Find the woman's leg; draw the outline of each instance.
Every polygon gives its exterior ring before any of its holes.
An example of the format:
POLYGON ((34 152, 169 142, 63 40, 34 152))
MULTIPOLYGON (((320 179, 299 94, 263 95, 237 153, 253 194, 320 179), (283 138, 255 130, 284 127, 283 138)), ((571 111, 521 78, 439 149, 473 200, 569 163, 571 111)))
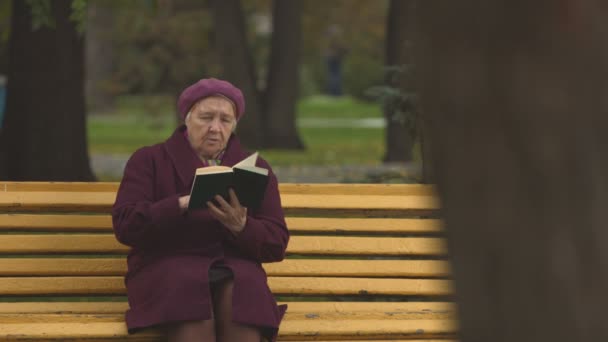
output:
POLYGON ((209 320, 188 321, 176 323, 170 326, 168 330, 168 342, 212 342, 216 340, 215 333, 215 322, 213 318, 209 320))
POLYGON ((214 306, 216 322, 216 331, 217 341, 222 342, 261 342, 261 333, 259 329, 254 327, 232 322, 232 295, 234 284, 233 279, 230 279, 215 287, 213 295, 214 301, 214 306))

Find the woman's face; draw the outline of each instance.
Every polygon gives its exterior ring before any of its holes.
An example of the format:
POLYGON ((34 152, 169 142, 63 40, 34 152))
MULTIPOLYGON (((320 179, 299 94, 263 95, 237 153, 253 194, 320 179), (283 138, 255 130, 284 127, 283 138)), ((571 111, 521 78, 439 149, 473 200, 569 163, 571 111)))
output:
POLYGON ((215 158, 225 147, 232 131, 236 124, 236 120, 235 111, 233 105, 228 99, 218 96, 211 96, 203 99, 197 102, 192 108, 185 121, 188 131, 188 138, 192 147, 201 157, 208 158, 215 158))

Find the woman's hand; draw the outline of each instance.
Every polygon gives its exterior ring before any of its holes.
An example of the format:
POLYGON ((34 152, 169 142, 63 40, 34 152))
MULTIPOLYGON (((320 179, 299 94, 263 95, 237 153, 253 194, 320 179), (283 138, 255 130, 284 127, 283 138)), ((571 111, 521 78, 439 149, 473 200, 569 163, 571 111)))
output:
POLYGON ((217 195, 215 198, 219 204, 219 208, 209 201, 207 203, 211 215, 218 220, 235 235, 237 235, 244 229, 247 218, 247 208, 241 205, 233 189, 229 189, 230 203, 226 202, 221 196, 217 195))
POLYGON ((189 203, 190 199, 190 195, 186 195, 186 196, 179 197, 178 201, 179 203, 179 207, 182 213, 186 211, 188 208, 189 203))

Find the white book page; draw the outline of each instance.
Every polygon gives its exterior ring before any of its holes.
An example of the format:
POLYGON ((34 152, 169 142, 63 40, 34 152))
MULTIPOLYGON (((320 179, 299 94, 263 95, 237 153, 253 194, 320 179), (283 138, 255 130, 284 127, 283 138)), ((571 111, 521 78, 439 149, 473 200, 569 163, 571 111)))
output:
POLYGON ((209 167, 197 168, 195 174, 198 175, 207 174, 228 173, 232 172, 232 169, 228 167, 224 166, 207 166, 209 167))
POLYGON ((255 167, 255 165, 257 161, 258 156, 258 152, 255 152, 250 156, 244 159, 238 163, 233 166, 236 167, 241 167, 239 168, 246 167, 255 167))

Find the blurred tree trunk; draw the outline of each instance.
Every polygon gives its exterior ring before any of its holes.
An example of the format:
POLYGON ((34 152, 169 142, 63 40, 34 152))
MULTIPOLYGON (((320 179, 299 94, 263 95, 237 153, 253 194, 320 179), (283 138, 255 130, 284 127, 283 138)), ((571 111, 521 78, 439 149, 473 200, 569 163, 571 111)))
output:
POLYGON ((94 178, 89 165, 86 134, 84 88, 84 46, 83 37, 76 32, 74 23, 69 20, 71 9, 71 0, 56 0, 51 2, 52 14, 56 24, 55 29, 43 28, 32 32, 32 25, 30 8, 25 1, 14 1, 13 6, 9 52, 7 108, 4 126, 0 134, 0 178, 12 180, 90 181, 94 178))
POLYGON ((292 0, 288 1, 274 0, 273 5, 273 28, 267 87, 265 94, 264 108, 266 109, 265 126, 267 132, 265 145, 269 147, 292 149, 302 149, 303 145, 296 127, 296 108, 299 86, 299 65, 302 30, 301 26, 302 4, 301 0, 292 0))
POLYGON ((430 125, 423 111, 419 109, 418 127, 420 147, 422 163, 422 176, 421 183, 428 184, 436 184, 436 179, 434 173, 434 168, 433 163, 431 141, 429 129, 430 129, 430 125))
POLYGON ((104 85, 107 84, 108 80, 114 69, 115 54, 111 40, 111 32, 110 28, 114 26, 114 18, 112 8, 106 1, 98 0, 89 0, 87 8, 87 20, 85 52, 86 60, 86 92, 87 106, 90 112, 102 112, 111 109, 114 104, 114 97, 104 85))
POLYGON ((222 77, 232 83, 243 91, 246 102, 246 114, 239 122, 237 131, 240 138, 248 148, 257 148, 263 146, 264 140, 262 121, 262 105, 260 99, 260 94, 256 86, 256 77, 252 52, 247 43, 245 19, 240 0, 210 0, 209 4, 213 14, 215 33, 215 43, 220 52, 220 56, 223 62, 224 71, 222 77))
POLYGON ((0 74, 6 75, 8 68, 8 49, 7 34, 6 34, 9 30, 11 11, 11 0, 0 0, 0 74))
MULTIPOLYGON (((411 27, 410 23, 412 0, 391 0, 389 5, 386 30, 385 61, 387 67, 400 67, 411 64, 410 48, 411 36, 411 27)), ((405 162, 412 161, 413 157, 414 137, 409 133, 404 120, 401 120, 396 114, 397 108, 391 108, 388 106, 384 106, 383 110, 386 123, 385 137, 386 151, 384 158, 384 162, 405 162)), ((402 89, 404 91, 411 89, 407 75, 400 74, 401 77, 395 77, 394 72, 388 72, 386 82, 388 86, 402 89)))
POLYGON ((608 341, 605 311, 608 306, 608 228, 608 120, 606 98, 608 87, 608 6, 603 2, 592 0, 535 1, 521 0, 455 1, 422 1, 420 65, 425 76, 422 93, 425 113, 432 119, 430 127, 438 186, 444 207, 451 260, 459 311, 462 342, 565 342, 608 341))

